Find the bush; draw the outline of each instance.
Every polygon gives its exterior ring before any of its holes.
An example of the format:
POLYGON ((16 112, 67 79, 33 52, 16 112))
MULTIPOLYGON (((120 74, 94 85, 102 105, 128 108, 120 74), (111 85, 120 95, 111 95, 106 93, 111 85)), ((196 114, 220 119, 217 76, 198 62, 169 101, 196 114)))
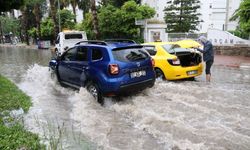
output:
POLYGON ((248 33, 245 32, 238 28, 235 30, 228 31, 231 33, 236 36, 241 38, 246 39, 248 40, 249 36, 248 33))
POLYGON ((39 142, 39 138, 37 135, 30 132, 26 131, 22 125, 18 124, 15 125, 11 127, 7 127, 3 125, 0 125, 0 149, 7 150, 14 150, 24 148, 22 149, 39 150, 45 149, 45 146, 40 144, 39 142))
POLYGON ((26 112, 27 112, 32 104, 30 98, 30 97, 25 94, 15 85, 10 81, 4 77, 0 75, 0 134, 0 149, 8 150, 25 149, 29 149, 36 150, 45 149, 45 146, 39 143, 39 139, 37 135, 25 130, 23 126, 20 122, 16 121, 15 118, 11 117, 9 112, 13 110, 22 109, 26 112), (7 123, 12 123, 10 124, 7 127, 7 123))
POLYGON ((11 110, 18 109, 22 108, 25 112, 27 112, 29 108, 32 104, 30 98, 19 89, 18 89, 16 85, 15 85, 10 81, 8 80, 4 77, 0 75, 0 104, 1 102, 0 108, 0 112, 2 112, 6 110, 11 110))

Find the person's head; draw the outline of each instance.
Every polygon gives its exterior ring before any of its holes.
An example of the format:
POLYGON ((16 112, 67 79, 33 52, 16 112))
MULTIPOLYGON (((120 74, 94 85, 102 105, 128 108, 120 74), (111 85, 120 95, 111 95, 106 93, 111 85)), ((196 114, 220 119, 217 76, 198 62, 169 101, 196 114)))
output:
POLYGON ((200 36, 197 40, 197 41, 202 43, 203 44, 207 42, 207 38, 204 36, 200 36))

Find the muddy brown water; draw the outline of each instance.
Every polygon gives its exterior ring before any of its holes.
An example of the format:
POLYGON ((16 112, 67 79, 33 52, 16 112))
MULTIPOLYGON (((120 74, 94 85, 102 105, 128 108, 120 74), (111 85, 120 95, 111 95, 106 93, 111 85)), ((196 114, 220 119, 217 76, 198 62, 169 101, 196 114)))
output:
POLYGON ((230 149, 245 150, 250 149, 250 69, 233 68, 220 66, 212 66, 213 81, 208 84, 205 81, 204 74, 196 79, 196 81, 181 81, 173 82, 157 80, 155 86, 136 95, 122 98, 122 101, 117 102, 110 98, 106 98, 104 108, 97 104, 85 89, 78 91, 67 88, 61 87, 55 80, 51 78, 48 69, 48 62, 52 56, 49 50, 34 50, 15 48, 6 48, 0 48, 0 73, 13 81, 26 93, 32 98, 33 105, 28 113, 25 117, 24 122, 27 129, 33 132, 38 133, 45 143, 50 146, 53 144, 53 139, 60 139, 58 145, 62 149, 119 149, 124 150, 131 149, 142 150, 146 149, 151 150, 185 149, 196 150, 226 150, 230 149))

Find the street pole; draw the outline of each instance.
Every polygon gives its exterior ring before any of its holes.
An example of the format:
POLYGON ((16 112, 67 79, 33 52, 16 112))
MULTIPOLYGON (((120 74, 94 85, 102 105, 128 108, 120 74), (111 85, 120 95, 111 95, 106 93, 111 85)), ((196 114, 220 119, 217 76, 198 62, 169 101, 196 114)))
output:
POLYGON ((60 0, 58 0, 58 20, 59 28, 59 32, 61 32, 61 25, 60 12, 60 0))
POLYGON ((1 20, 3 19, 0 19, 0 37, 1 35, 0 39, 0 43, 4 43, 3 38, 3 34, 2 25, 2 21, 1 20))
POLYGON ((148 33, 147 29, 148 31, 147 24, 147 19, 145 19, 145 38, 146 36, 145 40, 146 38, 145 42, 149 42, 148 37, 148 33))
POLYGON ((229 30, 228 29, 229 13, 229 0, 226 0, 226 11, 225 24, 225 31, 229 30))

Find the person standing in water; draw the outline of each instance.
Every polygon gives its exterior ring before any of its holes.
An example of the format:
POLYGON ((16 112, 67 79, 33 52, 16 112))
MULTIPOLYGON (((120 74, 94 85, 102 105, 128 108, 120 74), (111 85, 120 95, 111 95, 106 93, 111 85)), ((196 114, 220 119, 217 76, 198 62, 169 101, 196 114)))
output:
POLYGON ((201 49, 197 48, 197 50, 201 52, 202 54, 203 52, 203 59, 206 64, 206 70, 205 68, 206 77, 206 81, 209 82, 211 81, 211 68, 213 64, 214 60, 214 54, 213 47, 212 43, 208 40, 207 39, 206 37, 202 36, 201 35, 198 39, 198 43, 199 42, 203 44, 203 49, 201 49))

